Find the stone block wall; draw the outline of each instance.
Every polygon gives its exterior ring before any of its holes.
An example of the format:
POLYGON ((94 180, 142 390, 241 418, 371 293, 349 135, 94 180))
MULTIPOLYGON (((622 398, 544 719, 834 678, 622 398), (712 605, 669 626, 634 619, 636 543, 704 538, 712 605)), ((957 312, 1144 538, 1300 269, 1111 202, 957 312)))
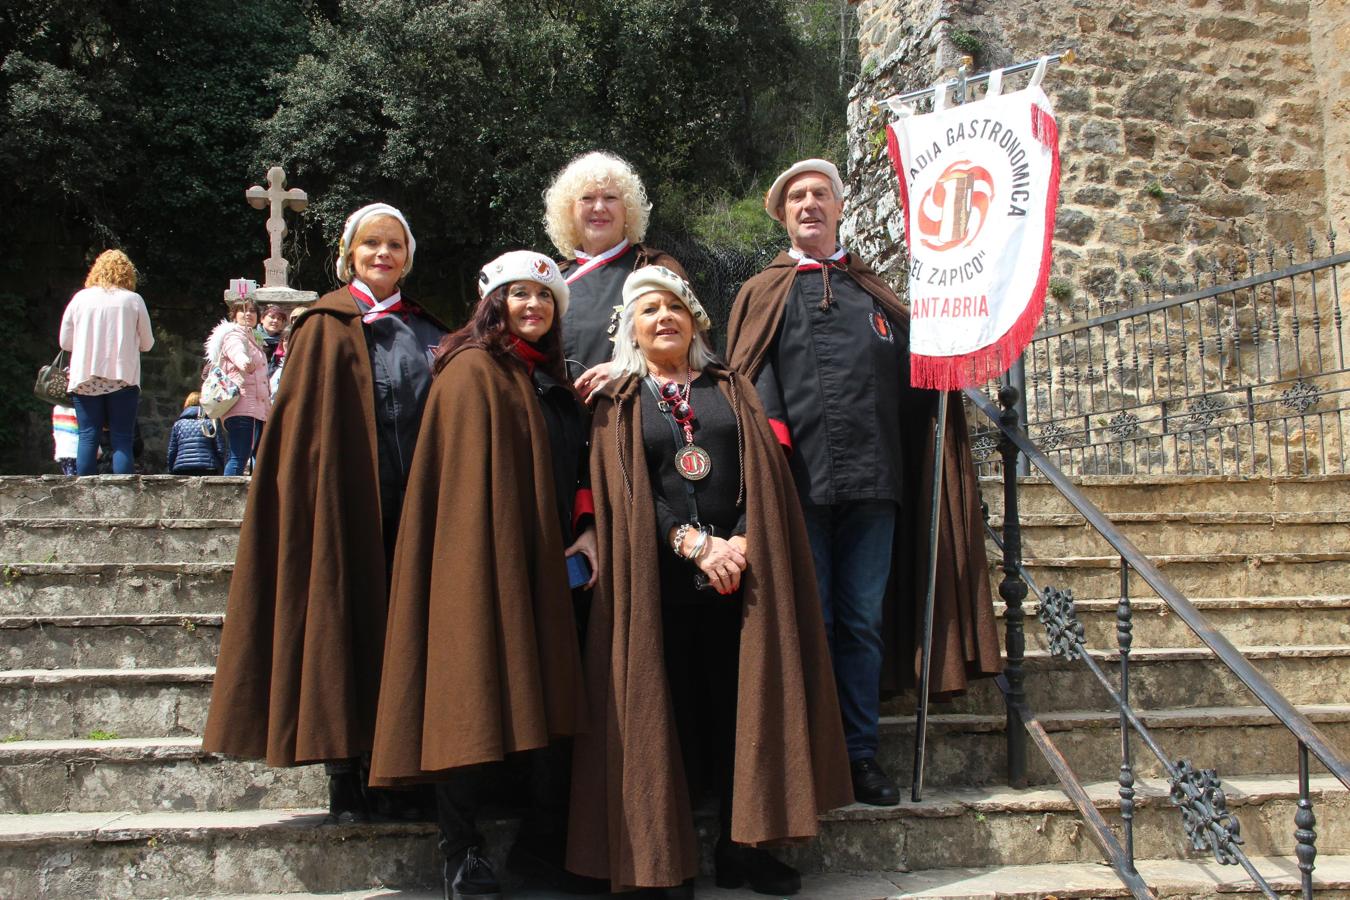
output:
POLYGON ((1323 245, 1329 225, 1346 232, 1350 207, 1347 93, 1350 89, 1350 14, 1344 1, 1282 2, 1275 0, 1165 0, 1132 4, 1091 3, 1084 0, 1000 0, 998 4, 933 0, 865 0, 857 4, 863 77, 853 94, 850 110, 850 240, 894 277, 904 265, 895 245, 902 232, 882 136, 883 118, 871 101, 932 82, 940 72, 952 73, 961 53, 974 48, 978 72, 1072 47, 1080 58, 1073 64, 1052 70, 1045 83, 1060 120, 1063 169, 1055 262, 1056 273, 1092 294, 1116 292, 1133 272, 1175 280, 1191 274, 1195 256, 1228 263, 1250 248, 1306 242, 1310 229, 1323 245))
MULTIPOLYGON (((1062 174, 1048 319, 1058 326, 1158 299, 1162 295, 1243 277, 1254 258, 1259 272, 1328 252, 1328 230, 1340 232, 1339 250, 1350 249, 1350 7, 1345 0, 1149 0, 1129 5, 1078 0, 864 0, 858 3, 862 78, 850 98, 845 239, 903 291, 906 260, 895 176, 885 153, 885 126, 889 118, 876 101, 953 76, 963 54, 973 54, 976 73, 1072 48, 1079 59, 1051 70, 1044 83, 1060 122, 1062 174)), ((1185 330, 1158 324, 1168 317, 1122 325, 1160 353, 1191 361, 1181 377, 1222 405, 1227 386, 1279 381, 1277 392, 1306 377, 1300 353, 1286 351, 1258 372, 1246 370, 1296 330, 1294 291, 1281 284, 1264 307, 1245 297, 1228 297, 1208 340, 1184 347, 1185 330), (1226 371, 1222 384, 1205 373, 1218 366, 1226 371)), ((1130 372, 1118 364, 1081 371, 1083 332, 1042 361, 1034 400, 1055 385, 1054 409, 1080 409, 1090 445, 1109 440, 1107 423, 1155 415, 1164 397, 1132 389, 1130 372)), ((1324 437, 1319 422, 1295 420, 1257 460, 1317 443, 1329 452, 1300 471, 1318 472, 1321 459, 1345 461, 1338 432, 1324 437)), ((1334 369, 1346 348, 1328 279, 1317 296, 1322 354, 1334 369)), ((1332 391, 1349 386, 1343 374, 1316 379, 1325 399, 1310 409, 1339 417, 1332 391)), ((1350 265, 1340 276, 1341 296, 1350 303, 1350 265)), ((1008 79, 1007 91, 1025 84, 1020 76, 1008 79)), ((1317 317, 1300 309, 1303 329, 1317 317)))

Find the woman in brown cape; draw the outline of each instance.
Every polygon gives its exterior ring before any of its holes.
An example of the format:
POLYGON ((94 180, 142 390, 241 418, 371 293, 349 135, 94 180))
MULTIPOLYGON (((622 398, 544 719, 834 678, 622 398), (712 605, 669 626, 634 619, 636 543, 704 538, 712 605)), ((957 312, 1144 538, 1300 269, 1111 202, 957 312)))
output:
POLYGON ((718 884, 783 895, 799 889, 799 875, 757 845, 811 839, 817 832, 817 814, 852 801, 842 731, 805 528, 786 465, 750 383, 715 363, 704 336, 709 320, 686 282, 670 270, 655 265, 635 271, 625 283, 611 382, 597 393, 590 460, 601 558, 585 649, 590 728, 576 740, 568 864, 575 872, 611 880, 614 887, 661 887, 666 897, 692 897, 698 855, 690 791, 700 780, 719 796, 721 830, 715 856, 718 884))
POLYGON ((581 404, 565 375, 558 322, 568 306, 568 288, 553 260, 531 251, 513 251, 490 262, 479 274, 480 301, 469 324, 443 341, 410 482, 394 566, 384 669, 371 770, 372 785, 435 781, 447 897, 492 897, 501 891, 476 826, 477 812, 499 785, 507 757, 532 786, 511 862, 555 883, 563 873, 569 757, 565 740, 584 723, 584 700, 573 586, 590 586, 596 561, 588 491, 584 489, 586 426, 581 404), (586 559, 587 575, 570 580, 567 556, 586 559))
POLYGON ((347 286, 324 296, 293 323, 284 390, 279 390, 258 448, 230 590, 203 749, 246 758, 263 758, 274 767, 326 762, 330 777, 329 820, 342 824, 369 819, 359 760, 371 751, 384 643, 388 573, 405 485, 431 374, 432 352, 447 329, 401 295, 400 283, 412 266, 416 244, 404 216, 392 206, 376 202, 349 216, 337 254, 336 274, 347 286))

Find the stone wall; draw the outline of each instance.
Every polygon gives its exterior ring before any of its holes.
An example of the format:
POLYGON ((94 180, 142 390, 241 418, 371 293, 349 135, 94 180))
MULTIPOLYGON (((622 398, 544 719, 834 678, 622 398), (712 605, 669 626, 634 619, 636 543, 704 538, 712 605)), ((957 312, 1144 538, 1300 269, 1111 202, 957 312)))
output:
POLYGON ((895 250, 901 227, 881 134, 884 120, 871 101, 932 82, 938 71, 950 73, 963 50, 975 49, 977 71, 1073 47, 1080 57, 1074 64, 1053 69, 1044 83, 1060 117, 1063 169, 1054 269, 1090 294, 1113 293, 1138 272, 1173 280, 1190 274, 1196 256, 1230 262, 1245 249, 1306 242, 1310 229, 1321 238, 1332 223, 1343 233, 1350 213, 1350 120, 1345 93, 1350 87, 1350 41, 1345 0, 1316 0, 1312 3, 1265 0, 1199 0, 1114 4, 1067 0, 1003 0, 996 4, 931 0, 866 0, 857 4, 863 76, 850 105, 849 238, 894 277, 904 264, 895 250))
MULTIPOLYGON (((972 53, 977 73, 1073 47, 1079 59, 1051 70, 1044 83, 1060 122, 1062 175, 1048 320, 1059 325, 1158 299, 1160 294, 1244 276, 1253 257, 1261 271, 1327 252, 1327 230, 1340 232, 1338 251, 1350 248, 1350 10, 1344 0, 1153 0, 1136 4, 1107 4, 1076 0, 1002 0, 997 4, 932 0, 865 0, 859 3, 861 79, 851 97, 846 239, 903 290, 905 260, 895 178, 884 150, 885 114, 875 102, 954 74, 961 54, 972 53)), ((1295 292, 1281 282, 1265 306, 1246 296, 1227 295, 1207 341, 1186 346, 1185 312, 1119 326, 1159 353, 1192 361, 1182 377, 1219 405, 1233 386, 1266 382, 1278 393, 1307 375, 1300 353, 1290 351, 1289 335, 1319 320, 1307 307, 1295 322, 1295 292), (1268 359, 1283 332, 1286 352, 1268 359), (1247 371, 1259 356, 1267 362, 1262 371, 1247 371), (1205 372, 1224 368, 1223 384, 1205 372)), ((1106 425, 1137 414, 1145 419, 1165 396, 1131 388, 1133 374, 1118 365, 1080 371, 1087 332, 1077 338, 1058 343, 1051 358, 1038 359, 1040 380, 1029 385, 1035 402, 1054 387, 1054 409, 1081 411, 1080 442, 1094 447, 1111 438, 1106 425)), ((1257 461, 1315 446, 1319 460, 1344 460, 1337 429, 1328 437, 1316 422, 1295 418, 1257 461)), ((1332 369, 1345 349, 1327 275, 1317 296, 1322 350, 1332 369)), ((1313 379, 1324 398, 1310 413, 1340 416, 1333 391, 1350 386, 1342 375, 1313 379)), ((1341 296, 1350 299, 1350 271, 1341 272, 1341 296)), ((1307 305, 1309 288, 1301 284, 1297 303, 1307 305)), ((1318 471, 1321 463, 1307 463, 1299 471, 1318 471)), ((1260 418, 1280 414, 1270 405, 1260 418)))

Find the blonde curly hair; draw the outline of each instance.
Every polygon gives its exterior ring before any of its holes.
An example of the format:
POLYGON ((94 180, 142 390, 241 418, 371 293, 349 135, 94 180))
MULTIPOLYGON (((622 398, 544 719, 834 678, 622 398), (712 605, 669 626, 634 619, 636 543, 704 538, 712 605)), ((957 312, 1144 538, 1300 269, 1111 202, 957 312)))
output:
POLYGON ((646 233, 651 206, 641 179, 627 162, 612 154, 595 151, 574 158, 558 173, 544 194, 545 212, 544 221, 548 235, 561 255, 571 260, 581 242, 573 213, 574 202, 591 186, 612 187, 619 191, 625 210, 625 236, 632 244, 642 241, 646 233))
POLYGON ((137 286, 137 273, 135 267, 124 252, 115 249, 103 251, 95 260, 85 280, 84 287, 120 288, 130 291, 135 291, 137 286))

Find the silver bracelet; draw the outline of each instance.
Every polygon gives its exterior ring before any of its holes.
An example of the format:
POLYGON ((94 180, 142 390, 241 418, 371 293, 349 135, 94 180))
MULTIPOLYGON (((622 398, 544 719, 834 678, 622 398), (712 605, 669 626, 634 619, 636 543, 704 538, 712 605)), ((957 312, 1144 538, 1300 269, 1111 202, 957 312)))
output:
POLYGON ((705 530, 700 529, 695 544, 690 553, 688 558, 691 562, 699 559, 702 554, 708 549, 709 541, 709 533, 705 530))
POLYGON ((689 523, 684 523, 677 527, 671 540, 672 549, 676 556, 684 557, 682 550, 683 543, 685 538, 693 526, 689 523))

